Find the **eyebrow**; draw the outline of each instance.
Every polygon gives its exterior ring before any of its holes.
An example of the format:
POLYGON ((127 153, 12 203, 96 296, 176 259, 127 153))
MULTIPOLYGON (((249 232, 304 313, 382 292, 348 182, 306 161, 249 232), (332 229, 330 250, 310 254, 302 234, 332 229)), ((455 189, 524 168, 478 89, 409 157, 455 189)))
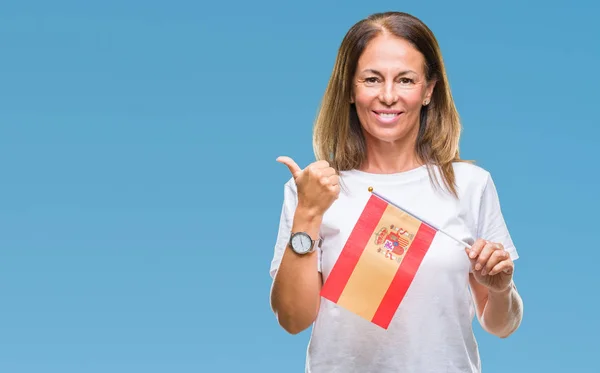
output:
MULTIPOLYGON (((361 72, 362 73, 369 73, 369 72, 377 75, 384 76, 379 71, 372 69, 366 69, 361 72)), ((411 70, 405 70, 398 73, 397 76, 409 74, 410 73, 418 75, 415 71, 411 70)))

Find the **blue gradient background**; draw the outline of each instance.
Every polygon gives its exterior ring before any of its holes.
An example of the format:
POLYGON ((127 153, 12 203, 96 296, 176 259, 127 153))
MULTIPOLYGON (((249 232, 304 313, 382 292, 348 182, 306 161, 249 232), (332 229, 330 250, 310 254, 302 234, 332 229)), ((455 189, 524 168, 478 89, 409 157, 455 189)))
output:
POLYGON ((595 233, 599 204, 597 91, 600 60, 598 6, 589 1, 484 3, 435 1, 419 2, 277 2, 111 1, 95 2, 59 1, 3 1, 0 10, 0 373, 142 372, 302 372, 309 331, 291 337, 278 326, 269 308, 269 269, 282 200, 283 184, 290 176, 286 167, 275 162, 277 155, 290 155, 303 167, 312 161, 311 127, 341 39, 350 25, 370 13, 392 9, 410 12, 423 19, 439 37, 453 90, 464 124, 461 153, 493 173, 505 215, 520 254, 515 277, 525 301, 525 320, 517 333, 504 341, 488 335, 476 326, 485 372, 595 372, 600 324, 597 309, 599 250, 595 233))

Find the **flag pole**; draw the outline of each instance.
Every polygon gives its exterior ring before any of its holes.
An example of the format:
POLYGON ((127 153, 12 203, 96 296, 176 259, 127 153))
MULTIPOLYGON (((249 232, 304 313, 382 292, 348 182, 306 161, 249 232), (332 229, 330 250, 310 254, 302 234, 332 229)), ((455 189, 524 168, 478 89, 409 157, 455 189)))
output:
POLYGON ((373 187, 369 187, 368 190, 374 195, 386 202, 402 210, 408 214, 430 226, 440 232, 441 232, 458 243, 470 249, 471 249, 471 245, 463 241, 458 239, 431 223, 402 207, 401 207, 374 191, 373 187))

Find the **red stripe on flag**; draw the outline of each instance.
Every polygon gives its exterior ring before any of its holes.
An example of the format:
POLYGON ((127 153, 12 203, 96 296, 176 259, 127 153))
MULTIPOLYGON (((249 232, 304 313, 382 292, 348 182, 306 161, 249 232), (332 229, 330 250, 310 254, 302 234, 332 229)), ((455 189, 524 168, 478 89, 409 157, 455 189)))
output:
POLYGON ((373 195, 371 195, 347 241, 338 259, 332 269, 321 291, 321 296, 332 301, 332 302, 337 303, 355 267, 374 232, 380 220, 388 205, 385 201, 373 195))
POLYGON ((377 325, 387 329, 398 307, 405 295, 436 233, 436 230, 422 222, 417 233, 409 249, 387 291, 371 321, 377 325))

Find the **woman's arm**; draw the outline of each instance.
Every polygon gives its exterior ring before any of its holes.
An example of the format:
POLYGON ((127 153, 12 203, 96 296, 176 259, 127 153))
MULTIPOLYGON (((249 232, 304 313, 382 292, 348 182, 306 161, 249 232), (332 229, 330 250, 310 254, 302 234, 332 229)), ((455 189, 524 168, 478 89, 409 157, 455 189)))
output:
MULTIPOLYGON (((285 249, 280 265, 274 279, 271 294, 271 306, 277 317, 279 324, 289 333, 296 334, 308 328, 315 321, 320 305, 320 293, 322 285, 322 278, 317 268, 317 247, 313 252, 303 255, 296 254, 288 245, 285 249)), ((295 213, 291 232, 306 232, 315 240, 317 240, 322 217, 298 208, 295 213)))
POLYGON ((476 306, 477 316, 482 327, 486 331, 501 338, 505 338, 511 335, 520 326, 523 316, 523 302, 513 282, 506 290, 498 291, 490 290, 476 280, 473 274, 470 274, 469 279, 476 306))
MULTIPOLYGON (((322 285, 322 277, 318 270, 318 247, 310 253, 302 255, 297 254, 290 248, 288 243, 283 251, 280 264, 275 275, 271 292, 271 306, 281 326, 291 334, 296 334, 308 328, 316 319, 320 305, 320 293, 322 285)), ((279 157, 278 161, 284 164, 289 168, 297 188, 297 205, 294 209, 292 223, 290 228, 286 226, 284 231, 279 233, 285 235, 300 232, 306 232, 313 240, 318 241, 320 227, 325 213, 334 201, 338 198, 340 190, 339 183, 339 177, 329 163, 323 160, 312 163, 303 170, 290 157, 279 157)))
POLYGON ((475 303, 479 322, 486 331, 501 338, 505 338, 512 334, 520 325, 523 315, 523 302, 514 284, 513 276, 514 272, 514 264, 509 253, 504 248, 502 244, 479 239, 473 245, 470 249, 465 249, 470 259, 473 271, 469 275, 469 280, 475 303))

